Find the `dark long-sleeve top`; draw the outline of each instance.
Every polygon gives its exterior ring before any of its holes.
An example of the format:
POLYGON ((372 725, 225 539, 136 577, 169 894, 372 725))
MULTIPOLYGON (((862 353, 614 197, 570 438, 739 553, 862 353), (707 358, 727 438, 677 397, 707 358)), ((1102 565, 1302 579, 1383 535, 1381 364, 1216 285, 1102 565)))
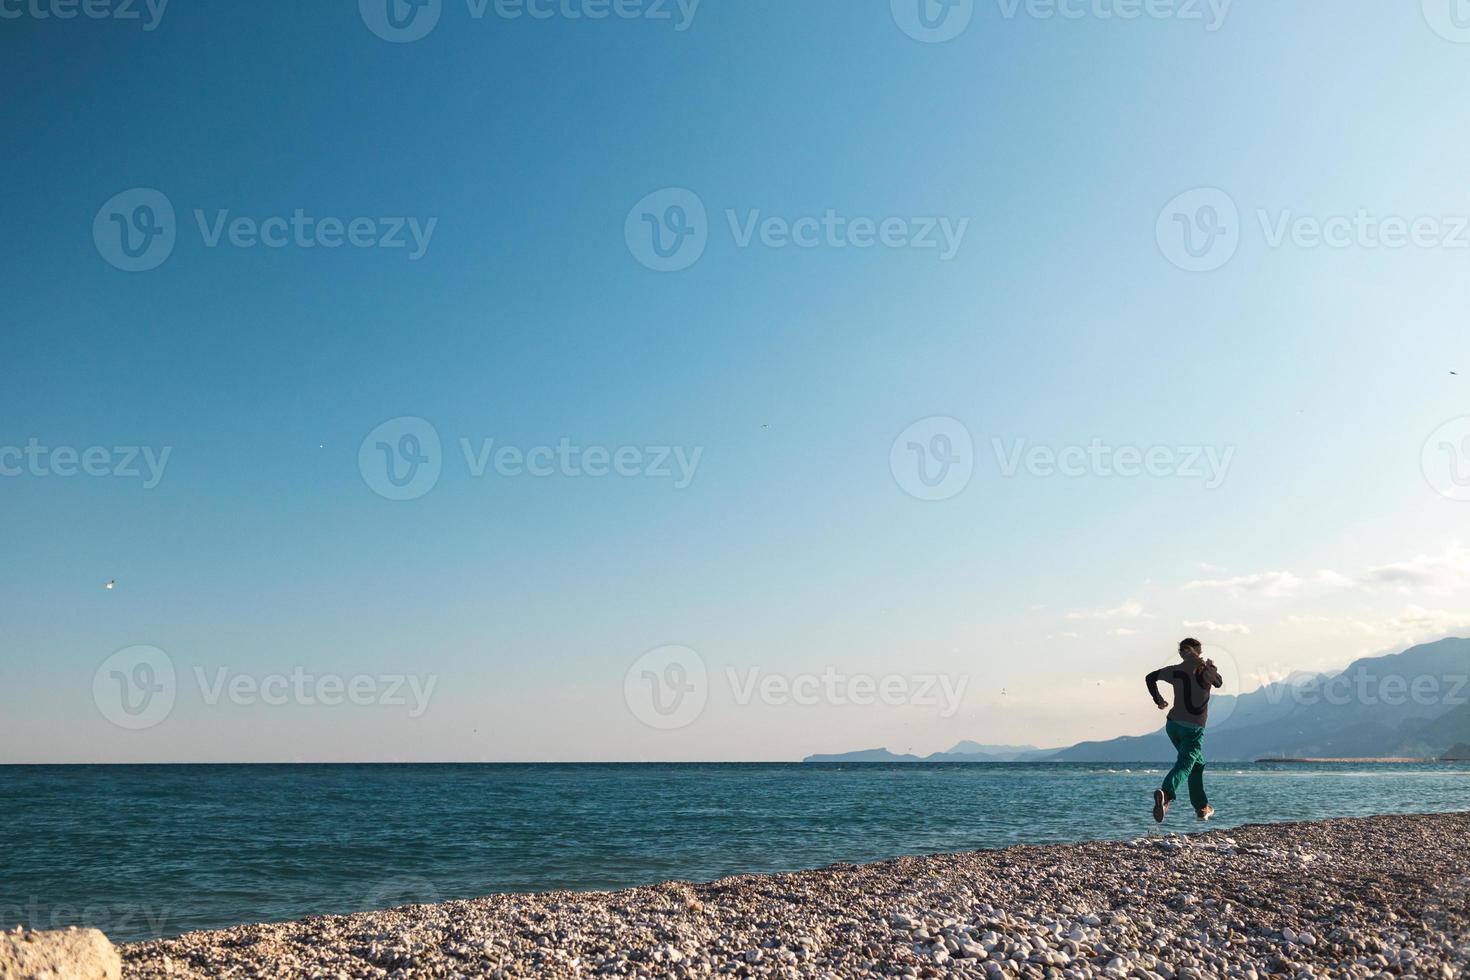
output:
POLYGON ((1163 700, 1157 686, 1161 680, 1170 683, 1173 689, 1173 697, 1167 719, 1203 728, 1207 722, 1209 697, 1213 689, 1221 687, 1223 682, 1218 670, 1208 667, 1200 660, 1185 660, 1159 669, 1146 675, 1145 682, 1150 694, 1156 702, 1163 700))

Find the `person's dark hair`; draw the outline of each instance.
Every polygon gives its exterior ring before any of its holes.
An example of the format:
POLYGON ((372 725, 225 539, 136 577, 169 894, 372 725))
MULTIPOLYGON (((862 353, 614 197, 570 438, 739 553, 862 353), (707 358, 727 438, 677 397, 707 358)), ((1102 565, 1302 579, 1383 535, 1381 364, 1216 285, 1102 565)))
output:
POLYGON ((1186 638, 1179 643, 1179 653, 1182 655, 1191 650, 1197 654, 1202 653, 1202 645, 1199 640, 1192 638, 1186 638))

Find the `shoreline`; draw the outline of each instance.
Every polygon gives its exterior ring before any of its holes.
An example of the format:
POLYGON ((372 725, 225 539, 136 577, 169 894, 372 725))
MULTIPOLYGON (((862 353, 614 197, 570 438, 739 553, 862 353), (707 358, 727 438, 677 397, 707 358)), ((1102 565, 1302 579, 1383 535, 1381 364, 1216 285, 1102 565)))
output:
POLYGON ((1448 764, 1468 761, 1459 759, 1426 758, 1412 757, 1339 757, 1335 758, 1297 757, 1273 757, 1254 760, 1254 764, 1377 764, 1390 765, 1448 764))
POLYGON ((1159 833, 1129 841, 1035 846, 916 857, 782 874, 737 876, 701 884, 675 882, 618 891, 516 894, 196 933, 120 946, 124 978, 329 976, 333 977, 842 976, 1132 976, 1175 978, 1331 972, 1335 976, 1453 976, 1470 968, 1470 812, 1251 825, 1187 835, 1166 832, 1197 825, 1174 817, 1159 833))

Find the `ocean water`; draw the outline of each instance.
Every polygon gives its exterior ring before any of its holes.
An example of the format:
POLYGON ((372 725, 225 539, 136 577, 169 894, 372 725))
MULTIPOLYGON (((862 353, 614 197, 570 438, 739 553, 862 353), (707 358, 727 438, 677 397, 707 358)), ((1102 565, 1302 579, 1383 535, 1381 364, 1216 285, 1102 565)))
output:
MULTIPOLYGON (((695 880, 1014 844, 1126 838, 1160 832, 1150 817, 1150 795, 1164 771, 1159 766, 1008 764, 801 765, 796 764, 578 765, 0 766, 0 927, 93 925, 124 942, 200 929, 524 890, 607 889, 677 878, 695 880)), ((1217 817, 1208 827, 1368 814, 1470 809, 1470 767, 1453 765, 1222 765, 1206 775, 1217 817)), ((1203 829, 1186 807, 1178 807, 1163 830, 1189 832, 1203 829)))

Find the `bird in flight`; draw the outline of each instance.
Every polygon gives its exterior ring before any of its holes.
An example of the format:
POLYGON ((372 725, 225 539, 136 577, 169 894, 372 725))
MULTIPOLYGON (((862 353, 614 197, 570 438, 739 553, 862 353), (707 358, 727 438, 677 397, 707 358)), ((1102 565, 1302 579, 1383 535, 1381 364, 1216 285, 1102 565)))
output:
POLYGON ((108 590, 113 590, 116 584, 115 580, 110 580, 106 582, 104 588, 108 590))

